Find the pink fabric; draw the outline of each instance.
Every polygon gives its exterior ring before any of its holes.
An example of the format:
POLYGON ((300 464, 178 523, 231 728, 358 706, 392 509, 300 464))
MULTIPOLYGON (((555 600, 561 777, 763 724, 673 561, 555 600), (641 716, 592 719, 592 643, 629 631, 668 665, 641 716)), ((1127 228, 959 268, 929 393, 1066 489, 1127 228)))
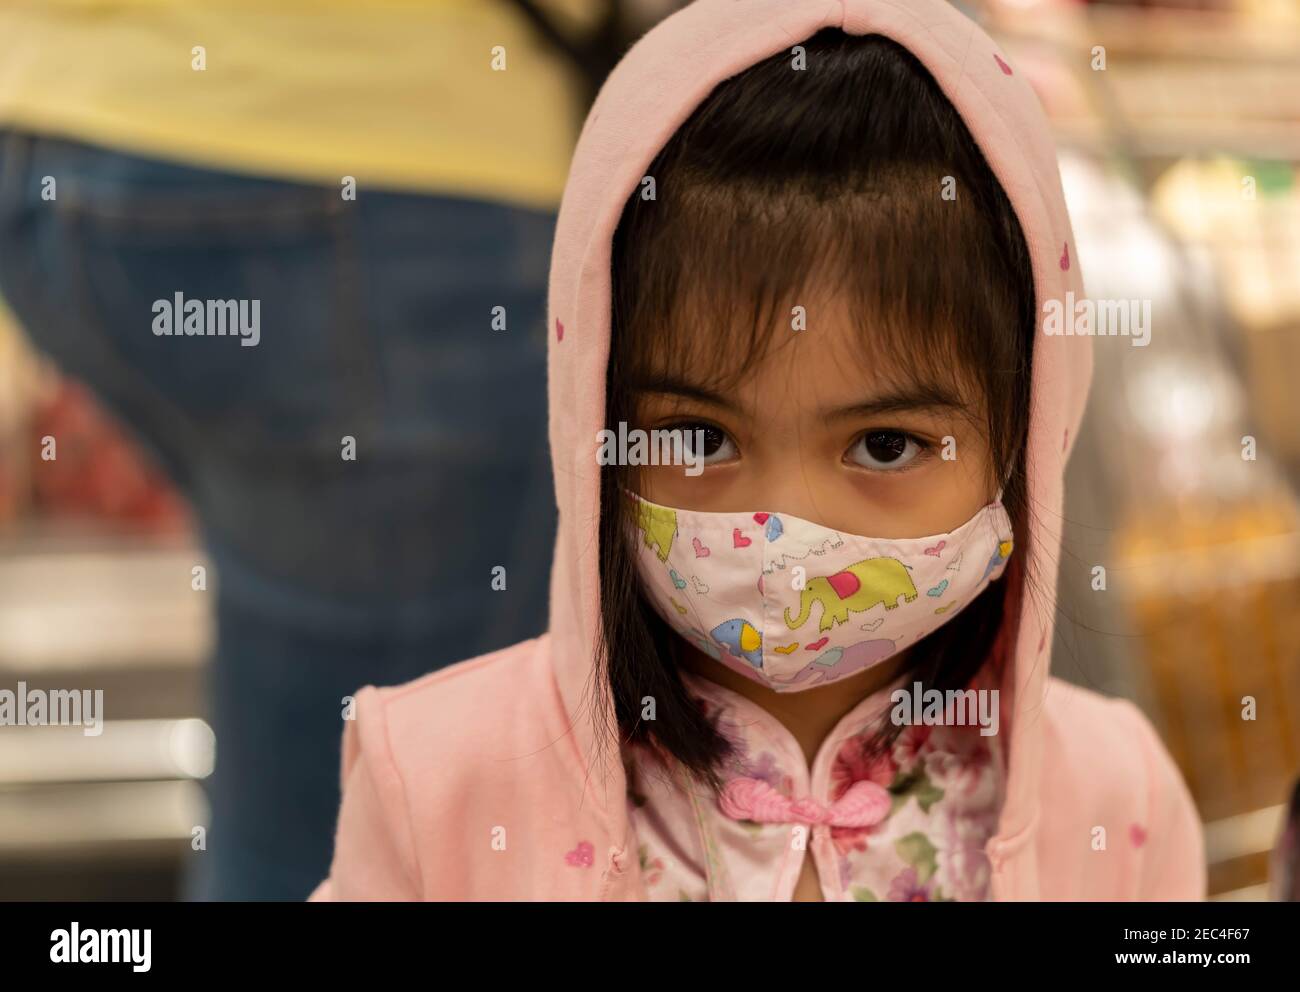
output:
MULTIPOLYGON (((1052 146, 1039 104, 1013 62, 974 24, 940 0, 701 0, 664 21, 629 51, 603 88, 580 135, 560 213, 552 259, 549 312, 550 434, 559 519, 548 635, 390 689, 363 688, 343 739, 343 796, 331 873, 313 899, 559 899, 628 900, 647 898, 625 799, 626 781, 607 687, 593 678, 593 652, 598 622, 598 432, 603 425, 605 372, 609 349, 611 238, 623 207, 660 146, 718 82, 828 26, 889 37, 916 54, 963 116, 1017 212, 1030 250, 1038 299, 1085 294, 1052 146)), ((1031 525, 1004 582, 1032 574, 1035 594, 1021 596, 1002 633, 1009 660, 1002 688, 1003 732, 1010 737, 1007 797, 987 850, 995 899, 1194 899, 1204 895, 1203 840, 1187 789, 1151 727, 1135 707, 1048 679, 1065 463, 1083 414, 1091 370, 1091 338, 1038 335, 1035 343, 1029 446, 1031 525), (1106 833, 1104 850, 1093 843, 1099 827, 1106 833)))
POLYGON ((951 620, 1004 572, 1014 545, 1012 524, 1000 499, 985 506, 964 523, 945 534, 886 541, 842 533, 783 512, 706 513, 665 507, 631 496, 641 537, 637 544, 637 570, 644 597, 666 623, 718 663, 777 692, 796 692, 851 676, 886 661, 904 644, 914 643, 951 620), (797 586, 789 579, 795 567, 807 568, 806 580, 797 586), (871 595, 854 598, 865 582, 871 595), (862 619, 874 620, 867 635, 862 619))
POLYGON ((784 795, 762 780, 742 777, 728 781, 719 800, 724 813, 735 819, 766 823, 822 824, 838 827, 863 827, 876 825, 887 815, 890 804, 889 794, 883 786, 869 781, 857 782, 838 800, 828 807, 807 796, 794 800, 784 795))
POLYGON ((745 696, 693 673, 683 675, 701 710, 733 747, 719 774, 729 783, 720 796, 672 771, 655 750, 640 744, 625 747, 629 815, 636 838, 637 864, 647 897, 654 901, 790 901, 806 861, 812 859, 824 901, 988 901, 993 871, 985 847, 994 833, 1005 796, 1005 757, 998 734, 982 735, 978 724, 909 725, 888 748, 871 747, 872 734, 893 704, 893 692, 907 684, 907 676, 861 700, 830 730, 809 763, 801 745, 779 720, 745 696))

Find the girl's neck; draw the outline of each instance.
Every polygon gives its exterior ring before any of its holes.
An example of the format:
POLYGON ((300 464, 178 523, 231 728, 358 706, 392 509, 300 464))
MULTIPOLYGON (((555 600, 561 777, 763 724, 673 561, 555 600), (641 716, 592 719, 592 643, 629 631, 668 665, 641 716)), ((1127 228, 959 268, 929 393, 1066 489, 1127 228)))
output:
POLYGON ((685 645, 681 657, 682 666, 693 673, 742 695, 767 711, 795 737, 810 768, 822 743, 844 716, 863 700, 888 686, 907 669, 909 651, 904 651, 883 663, 849 677, 826 685, 790 693, 778 693, 736 672, 689 645, 685 645))

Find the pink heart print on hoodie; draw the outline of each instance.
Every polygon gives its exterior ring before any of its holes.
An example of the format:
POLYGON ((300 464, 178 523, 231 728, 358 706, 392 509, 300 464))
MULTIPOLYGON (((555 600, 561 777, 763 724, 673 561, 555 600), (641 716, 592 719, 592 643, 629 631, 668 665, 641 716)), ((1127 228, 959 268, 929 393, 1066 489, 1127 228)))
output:
POLYGON ((696 512, 660 506, 631 494, 639 534, 637 563, 644 594, 669 625, 703 653, 779 693, 803 690, 861 672, 884 661, 940 627, 1003 573, 1013 547, 1011 522, 999 498, 949 534, 907 539, 877 539, 846 534, 782 512, 726 513, 696 512))

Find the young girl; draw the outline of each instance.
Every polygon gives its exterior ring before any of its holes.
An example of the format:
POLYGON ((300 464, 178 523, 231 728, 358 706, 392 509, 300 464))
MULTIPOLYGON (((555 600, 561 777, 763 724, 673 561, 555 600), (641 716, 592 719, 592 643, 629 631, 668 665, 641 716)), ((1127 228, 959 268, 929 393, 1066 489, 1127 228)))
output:
POLYGON ((1204 889, 1201 830, 1185 786, 1149 725, 1135 708, 1047 678, 1065 461, 1085 404, 1090 341, 1039 332, 1043 301, 1084 294, 1047 129, 1027 83, 987 36, 942 1, 702 0, 661 24, 630 51, 601 92, 579 140, 559 220, 551 275, 550 430, 560 515, 547 636, 392 689, 362 689, 344 735, 342 802, 333 868, 313 899, 862 900, 1197 899, 1204 889), (604 429, 688 438, 682 464, 600 464, 604 429))

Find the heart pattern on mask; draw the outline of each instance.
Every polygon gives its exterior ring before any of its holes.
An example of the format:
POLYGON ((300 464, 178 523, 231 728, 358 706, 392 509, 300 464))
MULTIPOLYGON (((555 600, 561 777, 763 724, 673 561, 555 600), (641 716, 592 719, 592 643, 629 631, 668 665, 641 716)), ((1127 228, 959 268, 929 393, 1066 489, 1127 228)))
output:
POLYGON ((1005 508, 996 499, 951 532, 924 537, 889 539, 846 535, 811 521, 769 511, 723 512, 691 511, 653 504, 629 493, 636 506, 636 564, 642 592, 667 624, 712 660, 778 692, 794 692, 847 677, 873 667, 938 628, 1002 574, 1011 551, 1013 533, 1005 508), (985 567, 954 571, 965 553, 973 556, 985 567))

